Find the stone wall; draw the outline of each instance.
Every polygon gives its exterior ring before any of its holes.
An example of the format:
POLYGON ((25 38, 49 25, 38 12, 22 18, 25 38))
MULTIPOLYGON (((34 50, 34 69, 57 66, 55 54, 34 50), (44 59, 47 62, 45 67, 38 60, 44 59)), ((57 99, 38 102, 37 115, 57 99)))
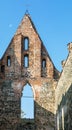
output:
POLYGON ((0 112, 0 130, 51 130, 56 130, 54 129, 61 130, 71 130, 72 128, 72 43, 68 44, 69 53, 67 58, 66 60, 62 62, 63 69, 61 75, 57 70, 54 65, 38 33, 29 15, 25 15, 25 16, 18 28, 8 47, 1 60, 0 61, 0 112), (34 97, 34 119, 21 119, 21 101, 22 91, 24 87, 27 83, 29 83, 33 91, 34 97), (29 40, 29 43, 28 50, 24 50, 23 41, 27 36, 29 40), (27 55, 29 59, 29 66, 27 67, 24 66, 24 56, 27 55), (8 55, 11 59, 10 58, 11 65, 9 66, 7 65, 7 61, 8 55), (59 80, 59 75, 60 75, 60 79, 59 80))
POLYGON ((34 98, 35 106, 34 104, 35 109, 34 110, 35 116, 33 121, 32 123, 30 119, 30 121, 26 119, 27 120, 24 120, 20 118, 21 112, 21 108, 20 104, 21 98, 22 89, 26 83, 26 81, 22 79, 21 78, 21 82, 17 80, 13 81, 7 80, 1 83, 0 88, 0 93, 1 97, 0 102, 0 112, 1 110, 0 119, 0 129, 6 130, 10 129, 15 130, 22 130, 23 128, 31 130, 43 130, 41 129, 49 130, 47 129, 54 130, 55 128, 55 113, 54 115, 55 107, 54 109, 55 102, 55 92, 54 88, 55 84, 55 81, 51 80, 48 81, 47 79, 43 80, 32 80, 34 79, 27 81, 31 84, 33 92, 34 92, 34 98))
POLYGON ((44 46, 42 41, 39 36, 31 20, 30 16, 26 15, 25 16, 16 32, 9 45, 9 46, 3 56, 1 60, 1 67, 3 64, 5 68, 5 72, 2 74, 5 74, 5 78, 11 79, 16 78, 18 78, 22 76, 26 77, 26 75, 27 75, 33 78, 34 77, 40 77, 42 76, 43 78, 46 73, 46 77, 54 79, 57 74, 57 77, 55 78, 59 78, 59 73, 54 66, 52 61, 49 55, 44 46), (23 50, 23 41, 25 37, 28 37, 29 41, 29 45, 28 50, 23 50), (29 56, 29 67, 27 68, 24 67, 24 56, 27 55, 29 56), (7 56, 10 56, 11 60, 11 66, 7 66, 7 56), (45 59, 46 61, 46 65, 45 69, 42 69, 42 60, 45 59), (54 75, 54 72, 57 71, 56 75, 54 75))
POLYGON ((69 53, 69 54, 67 58, 65 63, 64 64, 62 73, 58 83, 55 96, 56 96, 56 101, 55 99, 56 104, 57 116, 57 128, 58 126, 57 130, 62 130, 60 129, 65 130, 71 130, 72 128, 72 119, 71 114, 72 116, 71 112, 72 114, 72 104, 71 106, 72 102, 71 104, 72 100, 72 47, 71 49, 72 43, 70 43, 69 45, 68 43, 69 53))
POLYGON ((0 104, 1 102, 0 107, 1 112, 0 117, 0 130, 28 130, 54 130, 55 128, 55 90, 57 83, 58 78, 59 80, 59 73, 55 67, 48 53, 45 48, 41 39, 38 34, 34 25, 29 15, 25 15, 25 16, 18 28, 7 49, 1 60, 1 68, 3 65, 4 69, 3 67, 4 70, 0 72, 0 93, 1 95, 0 104), (34 95, 34 116, 35 114, 34 120, 22 120, 20 114, 21 116, 21 99, 23 87, 28 83, 29 83, 33 91, 34 95), (29 40, 29 43, 28 50, 24 50, 23 47, 23 41, 27 36, 29 40), (24 56, 27 55, 29 56, 29 66, 27 67, 24 66, 24 56), (11 62, 10 66, 7 65, 7 59, 8 55, 11 59, 10 63, 11 62), (45 62, 43 66, 42 65, 42 61, 45 60, 45 62))

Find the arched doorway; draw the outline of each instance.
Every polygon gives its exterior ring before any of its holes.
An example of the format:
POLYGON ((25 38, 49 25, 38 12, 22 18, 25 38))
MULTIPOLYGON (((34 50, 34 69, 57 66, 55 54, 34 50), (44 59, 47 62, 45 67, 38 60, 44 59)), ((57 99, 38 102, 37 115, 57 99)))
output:
POLYGON ((21 103, 21 116, 22 120, 23 118, 30 119, 34 119, 34 97, 33 92, 31 86, 27 83, 24 87, 22 92, 21 103))

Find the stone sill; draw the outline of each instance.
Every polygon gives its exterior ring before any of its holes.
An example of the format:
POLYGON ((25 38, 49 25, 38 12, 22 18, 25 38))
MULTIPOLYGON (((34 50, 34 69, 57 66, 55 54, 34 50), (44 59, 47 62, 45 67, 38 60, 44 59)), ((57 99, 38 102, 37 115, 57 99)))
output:
POLYGON ((31 123, 31 124, 35 123, 35 120, 33 119, 27 119, 23 118, 25 119, 21 119, 21 123, 31 123))

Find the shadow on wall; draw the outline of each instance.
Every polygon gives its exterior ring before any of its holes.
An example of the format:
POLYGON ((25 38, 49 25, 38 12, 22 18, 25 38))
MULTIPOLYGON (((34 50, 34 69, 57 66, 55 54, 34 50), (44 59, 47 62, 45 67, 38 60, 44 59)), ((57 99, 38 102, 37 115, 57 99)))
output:
POLYGON ((72 83, 68 90, 65 94, 64 96, 63 94, 62 100, 59 106, 58 105, 57 116, 57 130, 72 130, 72 83))
MULTIPOLYGON (((17 51, 15 55, 14 47, 13 49, 10 45, 9 47, 9 53, 6 53, 3 60, 1 64, 4 65, 5 65, 5 72, 3 71, 4 76, 5 74, 5 80, 2 81, 2 78, 0 81, 0 130, 55 130, 55 115, 51 112, 47 110, 41 106, 40 106, 38 102, 37 103, 38 99, 35 100, 37 101, 34 101, 34 120, 28 119, 21 119, 21 99, 20 95, 21 96, 18 91, 20 91, 21 90, 17 88, 20 86, 16 86, 17 84, 16 85, 15 83, 15 88, 12 87, 12 83, 14 83, 14 81, 17 81, 17 83, 21 80, 24 80, 22 81, 26 82, 26 80, 32 79, 33 81, 37 79, 36 78, 34 75, 34 66, 30 68, 24 68, 24 55, 23 51, 18 48, 20 47, 16 46, 15 50, 16 48, 17 51), (11 66, 8 67, 6 62, 7 60, 7 56, 11 56, 11 66), (22 53, 22 55, 20 54, 20 50, 22 53), (17 96, 18 94, 18 98, 17 96), (12 55, 9 55, 10 54, 12 55)), ((42 102, 44 99, 42 99, 43 97, 41 98, 42 102)), ((25 54, 25 56, 27 52, 26 50, 25 54)), ((16 42, 18 42, 17 40, 16 42)), ((29 61, 30 63, 30 60, 29 61)), ((31 61, 32 63, 32 60, 31 61)))
POLYGON ((1 95, 0 102, 0 130, 55 130, 55 115, 52 113, 48 111, 42 107, 36 102, 34 102, 34 120, 32 119, 22 119, 20 118, 21 114, 20 97, 19 99, 15 97, 13 89, 11 86, 12 81, 6 81, 5 83, 4 81, 0 87, 0 97, 1 95))

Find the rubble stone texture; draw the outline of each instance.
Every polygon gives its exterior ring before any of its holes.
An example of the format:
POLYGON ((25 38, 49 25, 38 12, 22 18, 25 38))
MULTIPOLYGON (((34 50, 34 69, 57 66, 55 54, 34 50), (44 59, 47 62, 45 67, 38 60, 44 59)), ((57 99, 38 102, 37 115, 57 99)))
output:
POLYGON ((33 23, 29 14, 25 14, 24 18, 22 19, 21 23, 18 28, 7 49, 0 61, 0 130, 57 130, 71 130, 72 124, 72 115, 71 117, 72 109, 72 98, 72 92, 71 88, 72 74, 71 67, 72 69, 72 59, 71 44, 68 45, 69 51, 69 55, 64 65, 63 66, 63 70, 60 77, 60 72, 56 69, 44 45, 33 23), (28 84, 30 85, 32 89, 34 97, 34 119, 21 119, 21 103, 22 91, 24 87, 27 83, 28 84), (27 51, 24 47, 24 38, 28 38, 29 43, 28 44, 28 48, 27 51), (28 63, 25 63, 25 57, 27 57, 28 63), (24 65, 27 64, 27 67, 24 65), (63 115, 64 112, 64 117, 63 115))

